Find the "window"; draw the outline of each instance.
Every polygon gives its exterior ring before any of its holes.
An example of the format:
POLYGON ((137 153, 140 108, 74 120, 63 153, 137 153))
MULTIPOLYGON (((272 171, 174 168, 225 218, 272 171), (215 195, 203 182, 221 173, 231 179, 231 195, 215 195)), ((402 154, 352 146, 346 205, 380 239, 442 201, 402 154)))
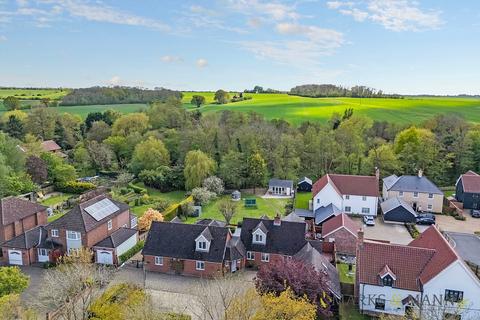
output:
POLYGON ((317 204, 321 203, 320 202, 320 199, 317 199, 317 204))
POLYGON ((366 201, 367 199, 367 197, 366 196, 362 196, 362 201, 366 201))
POLYGON ((207 245, 206 241, 198 241, 197 244, 197 249, 200 250, 207 250, 207 245))
POLYGON ((392 287, 393 285, 393 278, 391 276, 387 275, 382 279, 383 286, 387 286, 392 287))
POLYGON ((403 197, 404 194, 403 191, 399 191, 399 197, 403 197))
POLYGON ((46 256, 48 255, 47 250, 48 249, 39 248, 38 251, 38 255, 41 256, 46 256))
POLYGON ((265 240, 265 235, 259 230, 257 230, 253 235, 253 243, 260 244, 265 244, 266 238, 265 240))
POLYGON ((429 199, 433 199, 434 197, 433 193, 429 193, 428 197, 429 199))
POLYGON ((137 225, 137 217, 132 217, 131 220, 131 228, 135 228, 137 225))
POLYGON ((434 207, 430 204, 429 205, 428 203, 427 208, 430 212, 433 208, 434 207))
POLYGON ((108 230, 111 230, 112 228, 112 220, 108 220, 107 225, 108 230))
POLYGON ((72 240, 80 240, 81 236, 79 232, 73 231, 67 231, 67 239, 72 240))
POLYGON ((418 198, 418 192, 414 192, 413 195, 414 198, 418 198))
POLYGON ((365 214, 369 214, 370 212, 370 208, 362 207, 362 213, 365 214))
POLYGON ((196 261, 196 270, 205 270, 205 262, 203 261, 196 261))
POLYGON ((59 233, 58 229, 52 229, 51 232, 51 236, 54 237, 59 237, 59 233))
POLYGON ((349 206, 345 206, 345 212, 351 212, 351 207, 349 206))
POLYGON ((267 253, 262 253, 261 256, 261 261, 264 262, 269 262, 269 254, 267 253))
POLYGON ((376 298, 375 301, 375 309, 378 310, 385 310, 385 299, 380 298, 376 298))
POLYGON ((248 251, 247 252, 247 260, 253 260, 255 259, 255 255, 254 252, 248 251))
POLYGON ((445 301, 454 302, 459 302, 463 300, 463 293, 462 291, 450 290, 446 289, 448 290, 445 290, 445 301))
POLYGON ((128 227, 127 224, 125 224, 121 227, 123 228, 127 228, 128 227))
POLYGON ((350 195, 345 195, 345 199, 348 200, 350 199, 350 195))
POLYGON ((163 257, 161 256, 155 256, 155 265, 157 265, 162 266, 163 264, 163 257))

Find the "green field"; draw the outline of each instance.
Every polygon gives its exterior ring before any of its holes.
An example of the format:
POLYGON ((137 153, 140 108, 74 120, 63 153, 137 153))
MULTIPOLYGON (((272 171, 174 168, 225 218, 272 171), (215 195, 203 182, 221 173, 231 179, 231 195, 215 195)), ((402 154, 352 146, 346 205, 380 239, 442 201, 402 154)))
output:
POLYGON ((56 100, 60 99, 68 93, 69 89, 4 89, 0 88, 0 99, 3 99, 9 96, 13 96, 19 99, 24 100, 31 100, 47 98, 51 99, 56 100))

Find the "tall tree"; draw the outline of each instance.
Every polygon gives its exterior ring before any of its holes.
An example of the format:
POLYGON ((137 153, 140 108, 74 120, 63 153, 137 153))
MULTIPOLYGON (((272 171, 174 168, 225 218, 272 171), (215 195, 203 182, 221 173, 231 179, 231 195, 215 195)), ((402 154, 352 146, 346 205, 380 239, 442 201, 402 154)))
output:
POLYGON ((48 176, 47 166, 45 162, 45 161, 38 157, 33 155, 30 155, 26 160, 26 171, 31 177, 33 182, 37 183, 38 184, 42 184, 47 180, 48 176))
POLYGON ((255 152, 248 158, 247 165, 247 171, 249 184, 255 188, 262 185, 266 182, 267 172, 267 168, 266 163, 264 159, 259 152, 255 152))
POLYGON ((142 134, 146 132, 149 126, 149 121, 148 116, 144 113, 132 113, 124 115, 115 121, 112 127, 112 134, 125 137, 135 132, 142 134))
POLYGON ((191 104, 198 106, 196 107, 198 108, 202 105, 206 103, 206 100, 204 96, 198 95, 193 95, 191 100, 191 104))
POLYGON ((185 185, 186 189, 189 190, 201 186, 204 179, 213 174, 216 168, 216 163, 206 154, 199 150, 194 150, 188 152, 185 159, 185 169, 184 167, 185 185))
POLYGON ((9 119, 8 120, 4 126, 3 130, 7 133, 12 137, 14 138, 21 139, 24 137, 24 126, 23 122, 14 115, 10 115, 9 119))
POLYGON ((214 99, 218 104, 225 104, 229 102, 230 97, 228 93, 228 92, 225 91, 221 89, 215 92, 214 99))
POLYGON ((3 101, 3 103, 6 109, 9 110, 13 110, 20 109, 21 106, 20 101, 19 99, 13 96, 7 96, 3 101))
POLYGON ((295 137, 290 135, 283 134, 278 142, 273 154, 274 158, 274 162, 273 166, 274 170, 274 176, 281 179, 296 179, 298 175, 298 171, 300 164, 300 159, 297 152, 296 145, 297 145, 295 137))
POLYGON ((245 186, 246 178, 246 162, 244 156, 239 152, 234 151, 230 151, 222 157, 221 163, 219 167, 219 175, 225 183, 227 187, 239 189, 245 186))
POLYGON ((53 139, 54 136, 56 120, 58 115, 55 109, 48 108, 42 107, 37 107, 32 109, 28 115, 26 127, 28 131, 32 134, 45 140, 53 139))
POLYGON ((133 172, 137 174, 144 170, 149 170, 156 169, 161 166, 168 166, 170 163, 170 159, 168 151, 162 141, 151 136, 148 139, 136 145, 130 165, 133 172))

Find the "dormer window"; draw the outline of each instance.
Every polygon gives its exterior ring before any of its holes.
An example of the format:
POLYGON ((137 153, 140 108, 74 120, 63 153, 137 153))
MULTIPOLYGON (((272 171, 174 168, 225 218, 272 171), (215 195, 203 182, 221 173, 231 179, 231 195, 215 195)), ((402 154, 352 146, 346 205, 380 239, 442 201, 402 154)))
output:
POLYGON ((257 229, 258 230, 255 230, 253 234, 253 238, 252 240, 253 244, 262 244, 262 245, 266 244, 266 236, 261 230, 257 229))
POLYGON ((395 274, 392 271, 386 264, 379 274, 380 280, 380 284, 384 286, 392 287, 396 278, 395 274))
POLYGON ((255 234, 255 242, 259 242, 262 243, 264 242, 263 237, 263 235, 261 234, 255 234))
POLYGON ((382 280, 383 286, 387 286, 392 287, 393 285, 393 279, 390 275, 386 275, 382 280))
POLYGON ((204 252, 208 252, 209 250, 210 244, 213 238, 208 228, 208 227, 204 229, 204 231, 195 239, 196 245, 196 251, 204 252))
POLYGON ((201 251, 203 250, 203 251, 207 250, 207 242, 205 241, 198 241, 197 244, 197 249, 201 251))

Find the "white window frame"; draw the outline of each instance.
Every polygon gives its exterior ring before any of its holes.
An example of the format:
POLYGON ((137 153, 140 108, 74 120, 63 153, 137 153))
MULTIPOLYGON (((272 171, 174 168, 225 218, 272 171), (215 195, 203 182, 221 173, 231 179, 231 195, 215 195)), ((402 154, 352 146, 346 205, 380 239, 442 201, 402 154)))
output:
POLYGON ((44 248, 38 248, 38 255, 41 256, 48 256, 48 250, 44 248), (46 254, 43 254, 44 253, 46 254))
POLYGON ((113 223, 111 219, 109 220, 108 220, 107 224, 107 228, 108 230, 112 230, 113 226, 113 223))
POLYGON ((137 217, 132 217, 130 221, 131 228, 135 228, 137 226, 138 222, 138 221, 137 217))
POLYGON ((197 250, 202 251, 207 251, 207 241, 197 241, 197 250))
POLYGON ((202 271, 205 270, 205 262, 203 261, 196 261, 196 270, 202 271))
POLYGON ((362 214, 369 214, 370 212, 370 208, 366 207, 362 207, 362 214))
POLYGON ((345 199, 348 200, 350 199, 350 195, 345 195, 345 199))
POLYGON ((403 191, 399 191, 399 197, 403 197, 404 196, 404 192, 403 191))
POLYGON ((163 266, 163 256, 155 256, 155 262, 154 260, 155 265, 162 266, 163 266))
POLYGON ((269 253, 261 253, 261 261, 264 262, 269 262, 269 253))
POLYGON ((418 192, 413 192, 413 196, 414 198, 418 198, 419 194, 418 192))
POLYGON ((81 240, 81 233, 76 231, 67 230, 67 239, 70 240, 81 240), (71 237, 71 235, 72 235, 75 234, 75 237, 71 237))
POLYGON ((352 212, 351 209, 352 211, 351 206, 345 206, 345 212, 349 212, 348 213, 352 212))
POLYGON ((434 194, 433 193, 429 193, 428 198, 430 199, 434 199, 434 194))
POLYGON ((251 251, 247 251, 247 256, 246 254, 247 260, 253 261, 251 260, 255 260, 255 253, 251 251))
POLYGON ((362 196, 362 201, 367 201, 367 196, 362 196))
POLYGON ((51 232, 51 237, 54 238, 58 238, 59 236, 59 230, 57 229, 52 229, 51 232))

